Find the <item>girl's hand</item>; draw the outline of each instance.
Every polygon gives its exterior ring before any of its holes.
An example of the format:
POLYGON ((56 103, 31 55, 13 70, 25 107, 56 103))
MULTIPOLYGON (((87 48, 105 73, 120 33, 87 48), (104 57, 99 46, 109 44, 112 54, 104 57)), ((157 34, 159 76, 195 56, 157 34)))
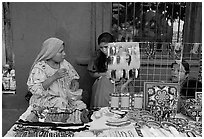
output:
POLYGON ((64 77, 69 75, 68 74, 68 73, 66 69, 65 68, 61 68, 63 69, 58 69, 60 70, 56 71, 54 75, 53 75, 55 79, 59 79, 64 77))

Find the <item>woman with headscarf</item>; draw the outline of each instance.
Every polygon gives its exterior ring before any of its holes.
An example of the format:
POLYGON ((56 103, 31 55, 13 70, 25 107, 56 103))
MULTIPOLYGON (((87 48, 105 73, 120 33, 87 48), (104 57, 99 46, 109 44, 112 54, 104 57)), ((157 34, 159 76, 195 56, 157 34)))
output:
POLYGON ((175 62, 171 64, 172 71, 171 72, 171 78, 172 82, 177 83, 179 83, 180 87, 180 95, 181 97, 186 99, 189 98, 195 98, 195 92, 202 92, 202 83, 196 79, 194 78, 190 78, 189 75, 190 71, 190 67, 188 63, 184 60, 180 61, 175 61, 175 62))
MULTIPOLYGON (((32 93, 32 97, 30 99, 29 104, 31 105, 35 105, 45 107, 55 107, 61 109, 73 108, 74 107, 72 103, 69 87, 71 82, 71 80, 80 78, 78 74, 73 67, 69 62, 65 60, 64 43, 63 41, 57 38, 50 38, 46 40, 45 40, 43 44, 40 52, 34 62, 31 68, 31 69, 27 83, 28 87, 28 90, 32 93)), ((85 104, 81 104, 81 109, 85 108, 86 106, 85 104)))

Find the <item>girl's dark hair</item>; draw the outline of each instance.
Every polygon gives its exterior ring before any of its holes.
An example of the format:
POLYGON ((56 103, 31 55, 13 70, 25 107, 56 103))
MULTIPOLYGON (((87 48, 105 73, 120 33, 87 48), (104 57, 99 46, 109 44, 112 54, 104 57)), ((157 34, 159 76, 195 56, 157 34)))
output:
POLYGON ((98 45, 102 42, 106 42, 107 43, 115 41, 114 40, 114 39, 113 35, 109 34, 111 33, 106 32, 102 33, 100 36, 99 34, 98 41, 98 45))
MULTIPOLYGON (((108 60, 106 55, 100 50, 98 50, 97 53, 98 53, 97 56, 95 63, 95 65, 97 69, 98 72, 106 72, 107 70, 107 64, 108 60)), ((114 41, 114 39, 113 35, 109 34, 111 33, 105 32, 101 34, 98 38, 98 45, 102 42, 110 43, 114 41)))
MULTIPOLYGON (((189 74, 190 70, 190 66, 189 66, 188 62, 187 62, 184 60, 182 60, 181 64, 182 64, 186 72, 185 73, 185 74, 189 74)), ((174 64, 179 64, 177 63, 176 62, 176 61, 173 63, 172 62, 171 67, 172 69, 174 64)))

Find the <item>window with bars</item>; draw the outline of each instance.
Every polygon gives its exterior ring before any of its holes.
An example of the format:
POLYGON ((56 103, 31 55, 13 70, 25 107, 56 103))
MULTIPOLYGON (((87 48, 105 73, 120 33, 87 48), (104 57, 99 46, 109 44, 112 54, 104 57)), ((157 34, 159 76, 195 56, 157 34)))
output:
POLYGON ((3 20, 2 29, 2 76, 2 92, 5 93, 10 93, 15 94, 16 87, 15 72, 14 56, 12 42, 12 31, 11 20, 10 3, 8 2, 3 2, 2 5, 2 22, 3 20))
MULTIPOLYGON (((122 2, 118 3, 114 2, 112 5, 112 29, 111 31, 114 36, 116 42, 138 42, 140 47, 140 59, 141 63, 139 71, 139 75, 137 79, 130 83, 128 87, 128 92, 136 93, 144 91, 144 82, 171 82, 171 64, 176 60, 184 60, 188 62, 190 66, 190 71, 188 79, 197 80, 194 86, 190 86, 188 81, 184 89, 202 92, 201 80, 202 68, 202 43, 198 41, 199 42, 189 43, 193 41, 184 40, 185 32, 189 32, 190 28, 185 27, 185 24, 190 24, 185 20, 189 19, 193 21, 192 13, 188 12, 192 7, 192 3, 176 2, 156 2, 152 3, 138 2, 122 2)), ((197 14, 194 10, 194 14, 200 15, 201 10, 197 10, 197 14)), ((193 22, 191 22, 192 27, 193 22)))

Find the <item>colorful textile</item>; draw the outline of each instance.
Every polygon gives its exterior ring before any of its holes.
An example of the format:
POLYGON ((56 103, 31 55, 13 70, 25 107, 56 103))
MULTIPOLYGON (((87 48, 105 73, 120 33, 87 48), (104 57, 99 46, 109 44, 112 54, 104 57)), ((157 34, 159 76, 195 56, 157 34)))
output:
POLYGON ((197 119, 198 121, 202 120, 202 103, 200 103, 195 99, 183 99, 181 102, 181 113, 188 116, 192 119, 196 121, 196 117, 199 119, 197 119))

